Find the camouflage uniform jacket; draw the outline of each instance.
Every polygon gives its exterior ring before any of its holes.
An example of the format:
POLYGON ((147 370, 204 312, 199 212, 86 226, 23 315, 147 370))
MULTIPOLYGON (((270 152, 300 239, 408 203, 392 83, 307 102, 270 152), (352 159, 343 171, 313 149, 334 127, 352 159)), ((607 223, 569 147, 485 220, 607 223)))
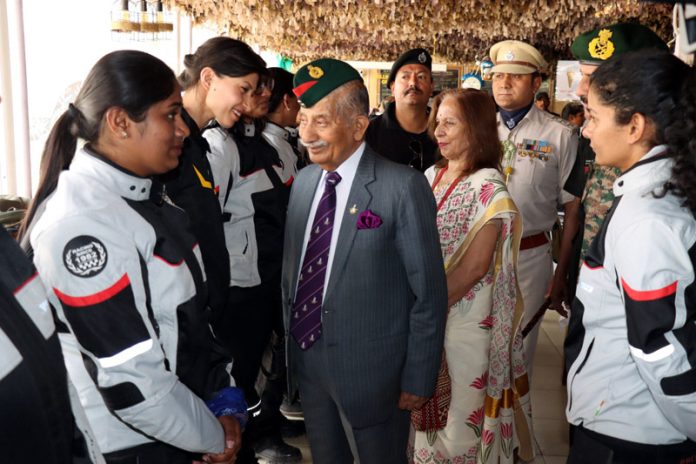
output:
POLYGON ((585 216, 582 245, 580 258, 584 257, 592 241, 599 230, 614 200, 613 187, 613 183, 620 174, 620 169, 593 164, 587 178, 582 203, 585 212, 585 216))

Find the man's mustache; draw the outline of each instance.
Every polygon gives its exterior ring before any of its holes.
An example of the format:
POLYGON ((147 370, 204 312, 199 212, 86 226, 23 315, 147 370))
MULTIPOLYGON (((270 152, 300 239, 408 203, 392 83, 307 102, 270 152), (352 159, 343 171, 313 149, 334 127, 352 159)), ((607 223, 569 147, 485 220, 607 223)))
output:
POLYGON ((326 141, 320 140, 313 142, 305 142, 304 140, 300 139, 300 143, 304 146, 309 149, 317 149, 322 148, 328 146, 328 144, 326 141))
POLYGON ((402 94, 405 96, 409 94, 410 93, 418 94, 422 94, 423 92, 419 89, 415 87, 410 87, 402 94))

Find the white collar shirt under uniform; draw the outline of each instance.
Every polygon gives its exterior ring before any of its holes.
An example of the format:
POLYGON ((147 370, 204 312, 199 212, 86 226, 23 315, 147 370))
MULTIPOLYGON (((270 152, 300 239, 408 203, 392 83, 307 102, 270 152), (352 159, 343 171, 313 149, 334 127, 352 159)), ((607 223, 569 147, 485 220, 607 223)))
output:
MULTIPOLYGON (((533 106, 525 116, 511 131, 497 114, 498 135, 501 142, 511 141, 514 145, 515 151, 512 173, 507 184, 508 189, 523 218, 523 236, 528 236, 543 232, 550 231, 557 218, 557 206, 565 204, 575 197, 562 189, 572 169, 577 152, 578 138, 576 129, 558 118, 533 106)), ((504 159, 503 166, 508 167, 504 159)))
MULTIPOLYGON (((338 237, 344 215, 342 213, 348 205, 347 203, 353 181, 355 177, 359 163, 363 155, 366 145, 364 141, 354 153, 335 170, 341 177, 341 181, 335 186, 336 198, 336 205, 333 230, 332 231, 329 254, 324 284, 323 297, 325 296, 326 290, 330 275, 338 237)), ((316 211, 324 191, 325 179, 328 171, 322 171, 315 193, 306 226, 298 276, 301 270, 316 211)))

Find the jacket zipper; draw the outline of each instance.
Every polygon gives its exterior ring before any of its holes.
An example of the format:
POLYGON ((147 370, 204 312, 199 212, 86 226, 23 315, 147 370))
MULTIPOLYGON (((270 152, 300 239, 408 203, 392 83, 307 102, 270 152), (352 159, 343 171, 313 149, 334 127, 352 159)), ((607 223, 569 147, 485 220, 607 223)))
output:
POLYGON ((570 412, 572 409, 572 398, 573 400, 572 392, 572 388, 574 380, 581 371, 586 363, 591 353, 595 339, 593 338, 581 363, 578 368, 574 374, 572 379, 569 384, 568 405, 568 411, 570 412))

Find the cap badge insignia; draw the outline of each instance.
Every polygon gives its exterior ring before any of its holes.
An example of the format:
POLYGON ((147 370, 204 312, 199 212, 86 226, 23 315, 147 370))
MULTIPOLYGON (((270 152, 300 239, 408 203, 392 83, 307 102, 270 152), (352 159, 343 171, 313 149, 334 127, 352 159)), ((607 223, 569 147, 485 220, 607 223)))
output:
POLYGON ((611 57, 615 50, 614 44, 610 40, 613 34, 609 29, 603 29, 599 31, 598 36, 591 41, 588 46, 588 51, 593 58, 605 60, 611 57))
POLYGON ((418 56, 418 61, 422 64, 423 64, 427 61, 427 57, 425 53, 426 52, 421 52, 418 56))
POLYGON ((514 53, 511 51, 507 51, 503 57, 504 60, 507 61, 513 61, 515 57, 514 53))
POLYGON ((316 66, 309 65, 308 68, 309 72, 309 76, 313 78, 313 79, 317 79, 321 78, 324 74, 324 72, 320 67, 316 66))

